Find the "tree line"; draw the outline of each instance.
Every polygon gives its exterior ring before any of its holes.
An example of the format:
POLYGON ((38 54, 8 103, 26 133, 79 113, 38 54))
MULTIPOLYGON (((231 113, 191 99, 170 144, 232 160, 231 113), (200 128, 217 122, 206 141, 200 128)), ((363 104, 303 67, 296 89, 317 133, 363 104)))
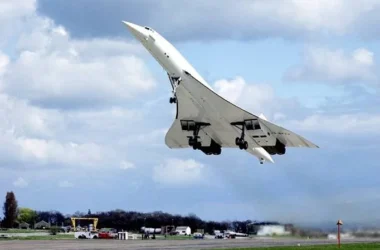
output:
MULTIPOLYGON (((214 230, 225 230, 229 229, 238 232, 247 233, 248 225, 252 220, 238 221, 204 221, 194 214, 184 215, 173 214, 157 211, 149 213, 145 213, 134 211, 126 211, 119 209, 112 210, 112 211, 92 213, 90 209, 86 213, 82 212, 77 212, 71 215, 70 214, 64 215, 58 211, 37 211, 30 208, 19 207, 14 192, 7 192, 3 208, 4 217, 1 223, 1 227, 6 228, 12 228, 17 227, 20 223, 25 222, 29 224, 32 228, 34 224, 42 220, 49 223, 53 226, 71 226, 71 217, 94 217, 98 218, 98 228, 114 228, 120 230, 135 231, 139 231, 143 226, 148 227, 159 228, 170 225, 179 226, 189 226, 193 232, 198 229, 201 229, 208 233, 213 233, 214 230)), ((80 226, 86 226, 92 222, 87 221, 80 221, 80 226)))

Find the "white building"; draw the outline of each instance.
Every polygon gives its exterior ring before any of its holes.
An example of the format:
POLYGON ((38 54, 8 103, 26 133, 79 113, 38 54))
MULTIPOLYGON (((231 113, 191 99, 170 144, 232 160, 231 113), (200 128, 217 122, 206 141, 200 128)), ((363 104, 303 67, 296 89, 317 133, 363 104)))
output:
POLYGON ((187 226, 178 226, 175 231, 178 232, 179 235, 191 235, 191 228, 187 226))

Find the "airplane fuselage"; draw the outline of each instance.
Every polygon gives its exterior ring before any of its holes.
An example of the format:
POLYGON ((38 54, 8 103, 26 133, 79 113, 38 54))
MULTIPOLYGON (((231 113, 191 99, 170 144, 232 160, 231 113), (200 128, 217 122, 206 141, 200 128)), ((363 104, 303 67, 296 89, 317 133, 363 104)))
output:
POLYGON ((185 70, 195 77, 211 90, 212 88, 182 55, 176 48, 157 32, 152 29, 148 27, 142 27, 134 24, 128 23, 127 25, 130 29, 134 35, 143 45, 161 66, 168 74, 169 76, 174 78, 183 77, 185 70))
MULTIPOLYGON (((208 88, 211 92, 216 94, 211 87, 181 54, 177 49, 156 31, 148 27, 143 27, 132 23, 124 22, 132 33, 149 52, 167 73, 171 81, 174 93, 177 86, 175 82, 180 79, 185 79, 190 77, 201 84, 191 84, 191 80, 181 82, 182 89, 180 88, 181 94, 184 98, 191 101, 187 105, 196 107, 193 113, 189 113, 186 119, 191 118, 199 122, 212 124, 212 128, 208 127, 202 129, 202 133, 212 138, 212 143, 216 144, 221 147, 228 147, 230 148, 239 146, 240 149, 248 149, 250 153, 256 156, 261 162, 265 161, 273 163, 273 159, 266 149, 259 145, 258 142, 249 136, 246 137, 245 145, 238 141, 237 137, 242 132, 233 124, 237 121, 242 122, 245 118, 241 114, 240 110, 232 108, 228 111, 223 110, 223 105, 230 102, 224 100, 220 103, 216 104, 220 98, 213 101, 209 100, 205 88, 208 88)), ((268 147, 276 147, 277 137, 267 131, 266 135, 261 135, 260 138, 266 137, 266 139, 260 139, 261 143, 268 143, 268 147)), ((228 105, 224 108, 232 107, 233 103, 228 105)), ((214 154, 220 154, 220 147, 219 152, 214 154)), ((170 101, 172 104, 172 97, 170 101)), ((253 115, 247 114, 251 117, 253 115)), ((244 137, 244 131, 242 137, 244 137)))

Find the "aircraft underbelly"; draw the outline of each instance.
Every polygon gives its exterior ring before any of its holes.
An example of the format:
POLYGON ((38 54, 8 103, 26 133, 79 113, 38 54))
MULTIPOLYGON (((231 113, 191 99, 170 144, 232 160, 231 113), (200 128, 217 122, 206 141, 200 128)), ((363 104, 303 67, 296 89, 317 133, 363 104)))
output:
MULTIPOLYGON (((207 122, 212 124, 212 126, 203 129, 207 135, 209 135, 216 141, 220 144, 225 147, 238 147, 235 143, 235 138, 240 136, 240 132, 235 128, 231 126, 229 121, 224 117, 223 112, 223 108, 214 106, 208 99, 207 101, 207 96, 202 95, 202 89, 195 85, 189 86, 191 84, 184 83, 183 87, 181 92, 189 99, 194 103, 198 110, 198 117, 193 117, 198 121, 207 122)), ((179 104, 181 101, 179 97, 179 104)))

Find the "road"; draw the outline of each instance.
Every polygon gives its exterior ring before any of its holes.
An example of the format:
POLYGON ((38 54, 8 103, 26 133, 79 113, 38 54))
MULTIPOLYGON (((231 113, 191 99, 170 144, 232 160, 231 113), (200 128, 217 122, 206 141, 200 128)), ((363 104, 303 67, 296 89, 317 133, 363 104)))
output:
MULTIPOLYGON (((329 244, 335 244, 336 240, 320 239, 301 239, 291 239, 240 239, 218 240, 214 239, 210 240, 129 240, 125 241, 117 240, 26 240, 0 241, 0 249, 23 250, 64 250, 62 249, 68 250, 72 249, 79 250, 112 250, 116 249, 123 250, 151 250, 178 249, 185 250, 204 249, 227 248, 255 247, 274 246, 297 246, 297 244, 306 245, 329 244)), ((380 242, 380 239, 364 239, 346 239, 341 243, 366 242, 380 242)))

